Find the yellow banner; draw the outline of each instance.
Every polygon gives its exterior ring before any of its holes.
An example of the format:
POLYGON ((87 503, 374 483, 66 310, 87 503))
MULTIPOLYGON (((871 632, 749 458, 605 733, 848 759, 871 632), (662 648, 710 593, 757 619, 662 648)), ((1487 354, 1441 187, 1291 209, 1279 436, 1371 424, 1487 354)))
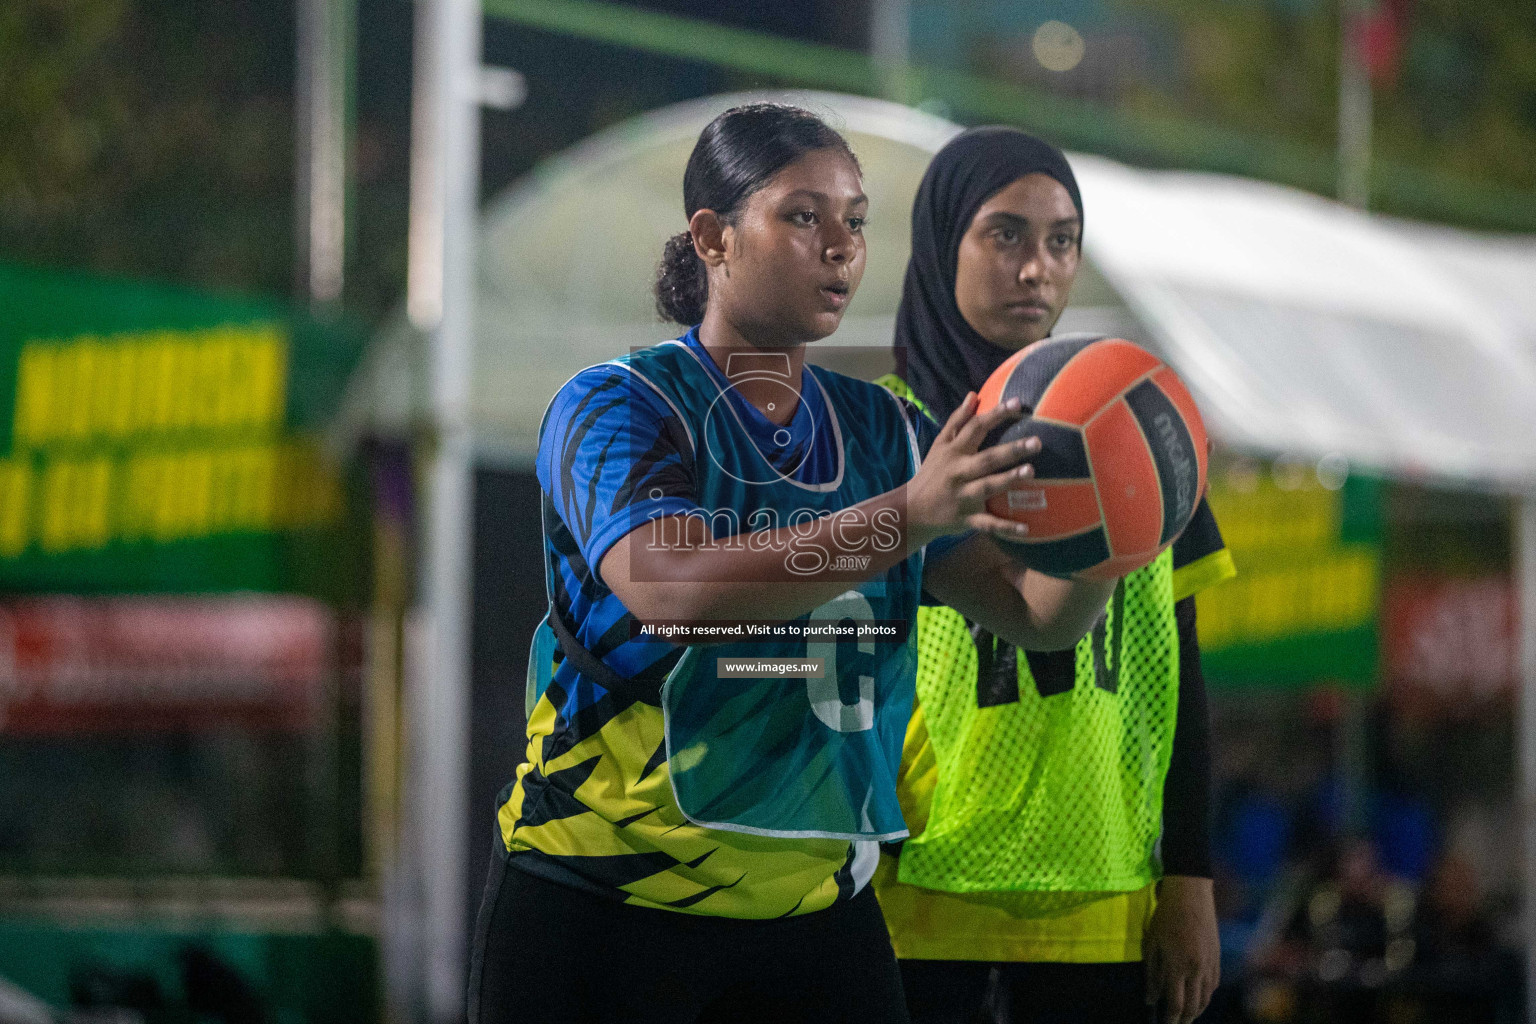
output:
POLYGON ((119 443, 187 432, 273 433, 282 429, 285 413, 287 341, 284 331, 273 324, 180 331, 164 330, 105 337, 86 336, 63 341, 35 341, 25 344, 19 357, 12 450, 71 444, 119 443))
MULTIPOLYGON (((1302 637, 1324 638, 1374 625, 1379 603, 1381 565, 1377 526, 1363 536, 1345 537, 1346 504, 1355 484, 1329 488, 1321 484, 1309 467, 1283 466, 1277 468, 1240 464, 1212 474, 1208 499, 1238 570, 1238 577, 1198 597, 1201 645, 1211 652, 1302 637)), ((1375 502, 1374 489, 1361 486, 1353 501, 1375 502)))

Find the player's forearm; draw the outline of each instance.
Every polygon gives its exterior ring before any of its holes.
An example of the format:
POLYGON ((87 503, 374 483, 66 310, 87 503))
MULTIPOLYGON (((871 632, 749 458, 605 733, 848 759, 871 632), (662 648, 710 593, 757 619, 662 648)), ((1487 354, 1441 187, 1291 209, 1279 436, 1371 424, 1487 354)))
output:
POLYGON ((1093 627, 1113 591, 1114 584, 1079 582, 1058 580, 1021 567, 1004 554, 987 537, 977 537, 961 545, 925 569, 924 587, 936 597, 1001 639, 1027 650, 1047 651, 1071 648, 1093 627))
MULTIPOLYGON (((1027 621, 1032 631, 1045 637, 1050 646, 1036 649, 1061 650, 1075 646, 1094 626, 1114 592, 1116 581, 1078 581, 1058 579, 1033 570, 1019 570, 1014 577, 1014 587, 1027 611, 1027 621)), ((998 634, 1008 640, 1007 634, 998 634)))
POLYGON ((1023 649, 1042 651, 1064 650, 1075 646, 1093 627, 1113 592, 1113 584, 1062 581, 1031 571, 1010 579, 1004 575, 1004 584, 996 589, 997 596, 980 615, 967 615, 998 637, 1023 649))
POLYGON ((602 577, 641 622, 786 621, 804 614, 907 558, 920 542, 921 530, 909 526, 900 488, 835 513, 772 529, 756 529, 749 517, 745 530, 717 538, 712 536, 702 515, 659 518, 627 535, 611 549, 602 564, 602 577))

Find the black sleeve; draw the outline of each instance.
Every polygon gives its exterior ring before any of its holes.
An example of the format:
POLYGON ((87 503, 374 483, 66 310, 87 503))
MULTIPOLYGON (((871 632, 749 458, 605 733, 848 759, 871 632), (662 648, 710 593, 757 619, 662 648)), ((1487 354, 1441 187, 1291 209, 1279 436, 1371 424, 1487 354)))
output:
POLYGON ((1198 645, 1194 597, 1186 597, 1175 605, 1179 644, 1179 678, 1177 716, 1171 759, 1164 787, 1162 847, 1163 874, 1211 877, 1210 816, 1211 763, 1209 710, 1198 645))
POLYGON ((1206 499, 1202 497, 1184 530, 1173 543, 1173 567, 1176 572, 1185 566, 1222 549, 1225 545, 1215 517, 1206 499))
POLYGON ((941 428, 933 418, 913 401, 898 396, 898 401, 908 422, 912 425, 917 441, 920 459, 926 457, 941 428))

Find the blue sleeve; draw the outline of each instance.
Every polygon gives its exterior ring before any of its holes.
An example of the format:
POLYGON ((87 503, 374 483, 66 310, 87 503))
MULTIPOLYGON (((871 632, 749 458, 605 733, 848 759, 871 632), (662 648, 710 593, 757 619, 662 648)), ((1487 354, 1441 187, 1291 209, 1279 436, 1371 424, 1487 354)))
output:
POLYGON ((549 407, 541 431, 536 467, 539 481, 577 543, 581 557, 596 578, 603 557, 617 540, 650 520, 697 509, 692 446, 685 427, 667 403, 645 383, 618 365, 604 364, 583 371, 564 385, 549 407))
MULTIPOLYGON (((928 414, 906 399, 899 399, 907 416, 913 427, 917 438, 919 455, 925 460, 940 429, 939 425, 928 414)), ((925 563, 930 564, 947 554, 960 544, 974 536, 976 532, 969 530, 962 533, 947 535, 931 542, 924 547, 925 563)))

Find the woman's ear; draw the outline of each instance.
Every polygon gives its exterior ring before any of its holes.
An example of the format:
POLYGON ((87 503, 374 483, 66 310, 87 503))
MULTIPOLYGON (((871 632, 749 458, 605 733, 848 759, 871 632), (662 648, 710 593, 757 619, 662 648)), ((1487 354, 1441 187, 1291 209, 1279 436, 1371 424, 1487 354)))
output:
POLYGON ((700 209, 690 218, 689 229, 697 255, 709 267, 717 267, 724 263, 726 253, 726 237, 727 227, 714 210, 700 209))

